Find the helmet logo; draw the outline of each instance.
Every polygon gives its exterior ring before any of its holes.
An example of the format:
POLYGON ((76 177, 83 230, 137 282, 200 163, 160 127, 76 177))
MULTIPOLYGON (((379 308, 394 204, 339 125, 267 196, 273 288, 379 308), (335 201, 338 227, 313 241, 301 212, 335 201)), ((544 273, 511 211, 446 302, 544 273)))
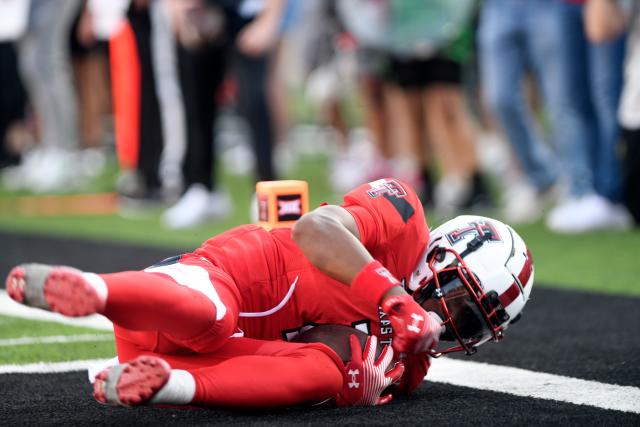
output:
POLYGON ((489 221, 483 220, 469 222, 467 227, 459 228, 447 234, 446 235, 447 239, 452 246, 464 239, 469 235, 473 237, 480 237, 486 241, 501 241, 500 236, 493 224, 489 221))

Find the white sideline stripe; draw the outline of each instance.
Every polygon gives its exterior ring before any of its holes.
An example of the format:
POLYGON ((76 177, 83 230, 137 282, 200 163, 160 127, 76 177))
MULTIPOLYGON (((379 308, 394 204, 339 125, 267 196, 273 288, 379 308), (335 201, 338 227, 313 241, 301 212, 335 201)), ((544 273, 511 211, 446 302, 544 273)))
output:
MULTIPOLYGON (((603 383, 503 366, 443 358, 434 360, 428 376, 424 380, 434 382, 523 396, 589 406, 605 409, 636 413, 640 413, 640 388, 603 383)), ((96 359, 68 362, 38 363, 23 365, 8 365, 0 366, 0 374, 15 373, 53 373, 79 371, 106 365, 112 362, 112 359, 96 359)))
POLYGON ((42 362, 30 364, 18 365, 0 365, 0 374, 5 374, 18 373, 25 374, 48 373, 59 373, 86 370, 93 366, 107 363, 112 359, 94 359, 90 360, 83 360, 75 361, 50 363, 42 362))
POLYGON ((5 346, 29 345, 36 344, 45 344, 64 343, 85 342, 114 341, 113 335, 99 334, 101 335, 93 334, 78 334, 76 335, 72 335, 29 337, 12 338, 4 339, 0 339, 0 347, 5 346))
POLYGON ((558 401, 612 410, 636 413, 640 413, 640 388, 629 386, 622 386, 527 370, 523 369, 477 362, 463 361, 447 358, 432 360, 432 366, 425 380, 429 381, 510 394, 519 396, 558 401))
POLYGON ((5 290, 0 290, 0 314, 34 320, 46 321, 60 323, 73 326, 84 327, 88 327, 103 330, 113 331, 113 325, 108 319, 103 316, 96 314, 90 316, 75 318, 67 317, 60 314, 46 311, 41 309, 25 306, 14 301, 10 298, 5 290))

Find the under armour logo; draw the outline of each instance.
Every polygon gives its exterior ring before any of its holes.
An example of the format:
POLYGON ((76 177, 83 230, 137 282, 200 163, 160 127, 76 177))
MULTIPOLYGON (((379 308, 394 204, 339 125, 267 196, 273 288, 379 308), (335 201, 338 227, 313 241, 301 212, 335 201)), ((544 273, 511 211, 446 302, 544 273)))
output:
POLYGON ((414 313, 411 314, 412 322, 409 326, 408 324, 407 328, 408 330, 413 332, 418 333, 422 330, 419 326, 421 322, 424 322, 424 317, 421 315, 414 313))
POLYGON ((350 369, 347 374, 351 376, 351 380, 348 384, 348 388, 359 388, 360 383, 356 381, 357 377, 360 373, 358 369, 352 370, 354 369, 350 369))

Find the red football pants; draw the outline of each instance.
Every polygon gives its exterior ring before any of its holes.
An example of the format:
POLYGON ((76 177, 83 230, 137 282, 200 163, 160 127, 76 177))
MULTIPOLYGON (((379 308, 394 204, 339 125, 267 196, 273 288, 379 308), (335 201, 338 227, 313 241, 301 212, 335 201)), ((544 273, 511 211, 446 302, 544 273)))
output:
POLYGON ((160 357, 167 361, 173 369, 184 369, 191 373, 196 383, 196 394, 191 404, 209 406, 268 408, 320 402, 336 396, 342 387, 344 379, 341 360, 333 351, 323 344, 317 343, 307 344, 279 341, 264 341, 241 337, 231 338, 220 348, 214 352, 184 355, 170 355, 142 350, 135 344, 121 337, 116 329, 116 341, 120 361, 129 360, 141 354, 148 354, 160 357))
POLYGON ((193 404, 224 406, 257 407, 272 407, 324 401, 340 392, 343 382, 342 362, 334 352, 323 344, 304 344, 230 337, 236 330, 240 300, 238 291, 230 276, 199 257, 187 257, 176 263, 152 267, 144 271, 133 271, 101 275, 108 287, 108 298, 104 314, 113 322, 119 361, 124 362, 145 353, 163 358, 175 369, 187 369, 196 380, 196 392, 193 404))
POLYGON ((108 296, 104 314, 119 327, 120 334, 137 343, 141 349, 168 354, 196 352, 210 352, 223 345, 236 330, 240 301, 239 292, 230 276, 204 259, 192 256, 185 257, 178 262, 155 266, 142 271, 132 271, 100 275, 108 287, 108 296))

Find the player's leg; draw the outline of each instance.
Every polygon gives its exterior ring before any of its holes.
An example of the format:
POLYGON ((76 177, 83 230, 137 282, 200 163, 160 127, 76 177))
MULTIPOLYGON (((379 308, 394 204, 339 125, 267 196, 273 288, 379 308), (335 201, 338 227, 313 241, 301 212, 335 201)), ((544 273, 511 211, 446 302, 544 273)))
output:
POLYGON ((234 333, 237 323, 240 297, 233 281, 228 275, 200 258, 184 257, 177 263, 154 266, 140 272, 130 272, 101 275, 108 287, 109 292, 104 314, 116 324, 127 329, 137 331, 159 331, 162 336, 175 343, 198 352, 212 351, 234 333))
POLYGON ((7 280, 7 289, 10 296, 18 302, 72 316, 102 313, 120 327, 135 331, 158 331, 167 335, 172 341, 179 341, 182 346, 197 351, 211 351, 229 337, 235 329, 239 307, 239 295, 231 278, 220 270, 201 258, 188 257, 151 267, 143 271, 133 271, 100 275, 82 272, 73 268, 38 264, 24 264, 13 269, 7 280))
MULTIPOLYGON (((264 342, 251 340, 248 345, 256 347, 256 353, 232 357, 218 364, 190 371, 195 380, 196 389, 192 403, 205 406, 246 407, 279 407, 310 403, 319 403, 336 396, 340 391, 344 382, 343 363, 335 353, 325 345, 317 343, 304 344, 275 341, 264 342)), ((228 347, 233 350, 233 345, 246 345, 247 339, 232 339, 222 350, 228 347)))
POLYGON ((343 384, 342 362, 334 352, 322 344, 306 344, 256 340, 244 338, 233 338, 216 353, 180 356, 176 355, 162 356, 151 353, 141 354, 131 361, 104 371, 97 376, 93 395, 102 403, 133 405, 148 403, 186 405, 238 407, 279 407, 307 403, 317 403, 337 395, 343 384))

